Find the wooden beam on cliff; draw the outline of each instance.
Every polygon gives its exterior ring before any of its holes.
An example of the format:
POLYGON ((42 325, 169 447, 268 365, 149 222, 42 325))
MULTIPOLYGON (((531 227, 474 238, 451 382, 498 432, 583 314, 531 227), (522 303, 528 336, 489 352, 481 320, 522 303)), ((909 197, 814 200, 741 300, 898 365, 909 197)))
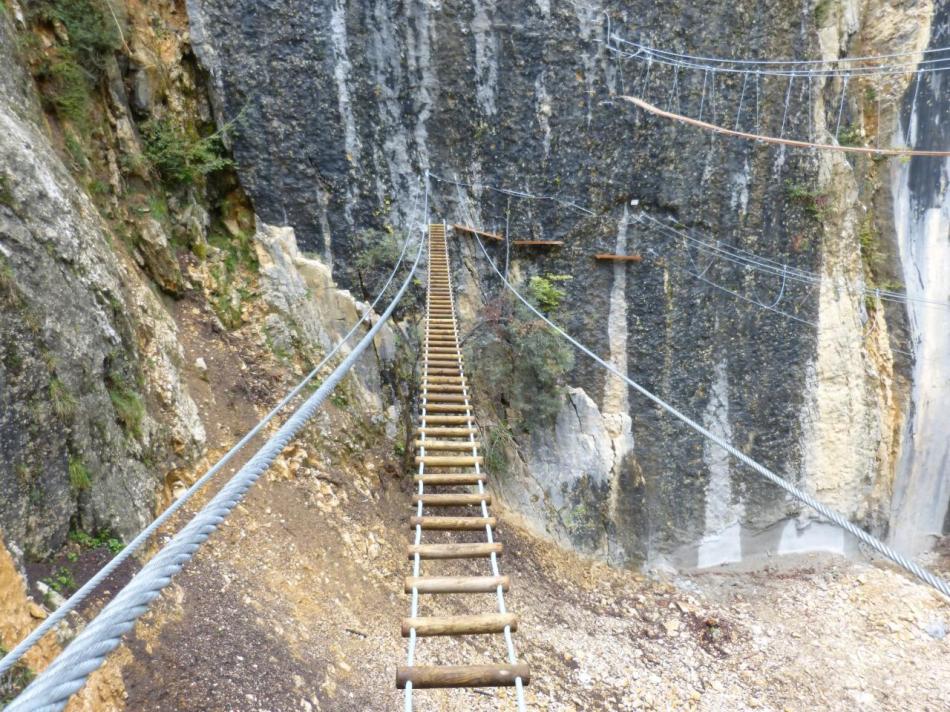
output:
POLYGON ((456 224, 451 225, 456 231, 460 231, 478 235, 485 238, 498 241, 504 241, 504 237, 495 233, 484 231, 472 227, 456 224))
POLYGON ((641 262, 643 258, 640 254, 623 255, 603 253, 594 254, 594 259, 601 261, 612 261, 635 262, 641 262))

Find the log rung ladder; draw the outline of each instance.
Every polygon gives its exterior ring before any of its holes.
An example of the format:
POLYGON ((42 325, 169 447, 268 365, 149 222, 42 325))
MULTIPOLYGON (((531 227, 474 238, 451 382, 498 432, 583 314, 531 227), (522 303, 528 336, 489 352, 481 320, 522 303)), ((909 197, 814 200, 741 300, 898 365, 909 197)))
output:
POLYGON ((429 263, 424 370, 422 383, 420 423, 416 433, 416 493, 413 498, 414 515, 409 519, 415 541, 406 549, 412 565, 412 576, 405 578, 404 589, 411 597, 411 615, 402 621, 402 634, 409 639, 407 665, 397 668, 396 687, 405 690, 405 709, 411 712, 413 689, 441 688, 514 687, 519 710, 525 710, 524 687, 530 680, 529 666, 518 661, 511 634, 518 628, 518 618, 506 609, 504 593, 509 590, 510 578, 500 573, 498 562, 504 547, 494 539, 495 518, 488 513, 492 498, 486 488, 486 474, 481 470, 482 456, 460 351, 444 224, 429 225, 429 263), (414 664, 418 639, 424 636, 503 635, 508 659, 504 664, 422 666, 414 664), (464 595, 492 593, 497 600, 497 612, 466 615, 424 616, 419 615, 420 594, 427 594, 427 601, 446 595, 464 595), (487 575, 422 575, 422 560, 440 563, 487 559, 490 571, 487 575), (423 543, 424 531, 455 538, 483 530, 485 542, 458 541, 423 543), (448 507, 467 512, 462 516, 445 516, 448 507))

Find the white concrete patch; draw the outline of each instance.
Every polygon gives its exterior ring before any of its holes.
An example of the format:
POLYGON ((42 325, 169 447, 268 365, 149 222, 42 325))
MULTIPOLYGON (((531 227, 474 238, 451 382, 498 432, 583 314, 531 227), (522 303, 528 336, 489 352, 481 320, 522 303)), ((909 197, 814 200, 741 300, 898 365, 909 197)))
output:
POLYGON ((778 554, 783 555, 816 552, 825 552, 846 555, 847 551, 845 539, 846 533, 837 526, 823 522, 811 520, 803 524, 798 520, 788 520, 783 527, 778 546, 778 554))

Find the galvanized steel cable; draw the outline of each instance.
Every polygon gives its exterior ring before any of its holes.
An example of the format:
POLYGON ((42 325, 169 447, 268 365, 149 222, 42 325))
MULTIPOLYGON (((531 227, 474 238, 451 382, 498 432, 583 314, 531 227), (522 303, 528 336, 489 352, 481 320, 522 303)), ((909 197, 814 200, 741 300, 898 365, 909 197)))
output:
POLYGON ((476 239, 491 268, 512 294, 559 335, 601 366, 623 380, 632 388, 741 462, 832 522, 881 554, 945 595, 950 597, 950 584, 888 546, 878 539, 859 528, 842 515, 825 505, 747 455, 632 379, 565 332, 519 293, 498 269, 478 235, 476 239))
POLYGON ((322 384, 198 514, 155 555, 48 668, 41 673, 7 709, 7 712, 54 712, 63 708, 71 695, 81 688, 89 675, 101 665, 107 655, 119 645, 122 635, 133 627, 135 622, 208 537, 212 534, 295 435, 300 431, 357 361, 389 318, 411 284, 424 252, 425 240, 421 239, 412 268, 388 307, 359 343, 322 384))

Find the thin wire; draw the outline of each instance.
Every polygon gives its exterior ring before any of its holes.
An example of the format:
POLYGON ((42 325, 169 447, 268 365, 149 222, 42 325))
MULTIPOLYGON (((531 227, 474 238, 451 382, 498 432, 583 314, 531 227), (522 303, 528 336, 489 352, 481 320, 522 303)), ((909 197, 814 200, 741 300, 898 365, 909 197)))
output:
MULTIPOLYGON (((667 230, 684 237, 709 254, 715 254, 737 264, 752 266, 760 271, 781 276, 784 270, 790 279, 813 284, 820 284, 823 278, 819 275, 749 251, 737 246, 728 245, 720 240, 706 241, 677 229, 654 217, 644 210, 640 210, 643 218, 667 230)), ((570 200, 548 195, 537 195, 482 183, 476 184, 444 178, 429 172, 430 177, 442 183, 482 190, 489 190, 498 193, 526 199, 552 201, 590 217, 613 224, 609 216, 599 214, 570 200)), ((915 303, 950 310, 950 303, 911 297, 903 293, 880 289, 881 300, 899 303, 915 303)), ((852 286, 851 287, 867 296, 876 296, 879 290, 852 286)))
POLYGON ((629 59, 645 59, 663 66, 678 67, 694 70, 709 70, 733 75, 759 72, 763 75, 777 77, 809 76, 827 79, 849 76, 870 78, 877 77, 886 77, 925 71, 942 71, 950 68, 950 57, 933 61, 945 63, 938 66, 927 66, 920 68, 927 62, 917 62, 842 70, 837 69, 821 70, 770 70, 735 68, 698 63, 692 63, 667 59, 662 57, 641 52, 632 53, 614 48, 609 48, 613 52, 629 59))
POLYGON ((950 598, 950 585, 946 581, 920 566, 853 524, 842 515, 814 498, 747 455, 632 379, 579 342, 558 326, 519 293, 501 273, 489 255, 477 233, 475 237, 491 268, 513 295, 521 301, 525 306, 559 335, 604 368, 620 378, 642 395, 719 447, 833 523, 851 534, 935 589, 950 598))
MULTIPOLYGON (((717 57, 707 57, 673 52, 668 50, 664 50, 625 39, 612 32, 610 38, 652 54, 668 55, 672 57, 698 62, 705 62, 747 65, 821 65, 828 64, 829 60, 793 60, 789 59, 775 60, 741 59, 733 59, 717 57)), ((950 54, 950 46, 946 47, 934 48, 897 53, 840 58, 830 61, 834 63, 843 63, 873 61, 946 52, 950 54)))

